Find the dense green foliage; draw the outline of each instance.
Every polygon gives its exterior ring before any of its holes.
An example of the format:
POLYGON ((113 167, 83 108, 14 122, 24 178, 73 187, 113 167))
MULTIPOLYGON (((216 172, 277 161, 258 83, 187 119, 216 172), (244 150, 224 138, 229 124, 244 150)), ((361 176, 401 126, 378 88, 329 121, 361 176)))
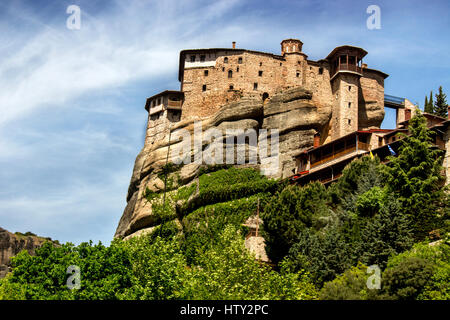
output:
POLYGON ((398 157, 391 157, 387 165, 381 164, 379 158, 366 156, 352 162, 345 168, 340 179, 329 187, 314 182, 303 187, 287 185, 279 181, 267 179, 256 170, 248 168, 206 167, 192 183, 178 188, 177 167, 168 164, 161 175, 166 181, 166 192, 145 190, 144 195, 151 204, 155 219, 152 232, 126 241, 114 240, 109 247, 84 243, 79 245, 47 243, 32 256, 24 251, 12 259, 13 272, 0 282, 0 299, 319 299, 450 299, 450 268, 449 229, 450 200, 441 176, 441 154, 430 147, 431 136, 419 111, 410 121, 411 135, 402 140, 398 157), (265 239, 267 253, 275 267, 258 262, 246 247, 244 238, 248 233, 247 220, 258 212, 263 220, 262 233, 265 239), (67 266, 78 265, 81 273, 81 289, 67 289, 67 266), (368 266, 375 266, 380 270, 381 289, 369 288, 370 275, 368 266), (430 230, 444 238, 431 246, 426 242, 430 230))
POLYGON ((411 134, 403 139, 399 151, 398 157, 390 157, 391 163, 385 167, 387 173, 386 175, 387 185, 389 192, 395 195, 399 202, 404 214, 410 218, 415 238, 420 240, 425 238, 428 232, 435 228, 439 227, 438 219, 444 205, 443 201, 445 200, 444 191, 442 184, 445 177, 441 176, 442 166, 442 153, 440 150, 431 148, 431 132, 427 129, 425 117, 421 116, 419 108, 415 111, 419 114, 411 119, 409 127, 411 134))

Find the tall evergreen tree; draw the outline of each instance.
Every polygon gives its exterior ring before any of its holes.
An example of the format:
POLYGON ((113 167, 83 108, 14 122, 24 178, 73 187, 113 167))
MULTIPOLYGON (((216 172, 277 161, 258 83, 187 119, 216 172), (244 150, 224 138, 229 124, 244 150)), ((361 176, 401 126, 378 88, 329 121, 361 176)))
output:
POLYGON ((432 102, 428 101, 428 97, 426 95, 425 97, 424 112, 432 114, 434 110, 433 111, 433 106, 432 102))
POLYGON ((405 136, 399 148, 399 157, 388 157, 390 164, 386 167, 387 179, 387 185, 389 189, 397 198, 400 202, 403 213, 408 215, 411 222, 414 235, 416 239, 424 239, 429 231, 436 228, 443 201, 446 197, 442 187, 442 183, 444 178, 441 174, 442 167, 441 165, 442 157, 441 150, 431 149, 432 132, 428 130, 425 117, 421 113, 418 108, 414 117, 410 120, 409 127, 410 136, 405 136))
POLYGON ((434 114, 435 110, 434 110, 433 93, 434 92, 430 91, 430 98, 428 100, 428 107, 429 113, 434 114))
POLYGON ((448 109, 448 105, 446 99, 446 94, 443 93, 442 86, 440 86, 439 89, 439 93, 435 95, 436 99, 436 101, 434 107, 434 113, 438 116, 444 117, 445 118, 447 117, 448 109))

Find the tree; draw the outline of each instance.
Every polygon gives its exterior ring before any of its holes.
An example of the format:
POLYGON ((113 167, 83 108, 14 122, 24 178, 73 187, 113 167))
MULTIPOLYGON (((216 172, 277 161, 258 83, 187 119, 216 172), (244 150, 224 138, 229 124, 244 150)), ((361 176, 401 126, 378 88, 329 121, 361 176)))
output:
POLYGON ((424 112, 432 114, 434 113, 432 99, 432 95, 430 95, 431 97, 431 101, 428 101, 428 97, 426 95, 425 97, 424 112))
POLYGON ((436 101, 434 105, 434 114, 441 117, 446 118, 447 118, 448 110, 448 105, 446 99, 446 94, 443 93, 442 86, 440 86, 439 89, 439 93, 435 95, 436 99, 436 101))
POLYGON ((434 92, 430 91, 430 96, 428 100, 428 106, 424 106, 427 107, 423 109, 427 109, 423 111, 431 114, 434 114, 435 112, 433 98, 433 93, 434 92))
POLYGON ((442 165, 441 167, 442 156, 441 151, 431 148, 432 134, 427 127, 425 118, 417 108, 415 116, 409 121, 409 136, 405 136, 401 141, 398 157, 387 157, 391 161, 385 168, 387 174, 386 179, 389 192, 396 196, 404 213, 408 215, 411 222, 414 235, 416 239, 424 239, 428 232, 438 226, 438 220, 445 194, 443 191, 442 184, 445 178, 441 175, 442 165))
POLYGON ((320 300, 371 300, 376 299, 378 291, 377 289, 369 289, 367 286, 367 281, 370 275, 367 272, 367 266, 359 262, 358 265, 349 269, 332 281, 325 283, 320 292, 320 300))
POLYGON ((48 300, 63 299, 73 300, 84 299, 89 300, 110 299, 118 299, 125 289, 131 286, 131 265, 127 251, 119 245, 119 241, 114 241, 109 248, 100 244, 94 245, 90 242, 75 246, 69 243, 58 247, 49 242, 44 243, 41 248, 36 249, 35 256, 31 256, 24 250, 12 259, 13 271, 5 280, 0 289, 0 299, 11 299, 11 298, 48 300), (67 268, 74 265, 80 268, 80 289, 69 289, 67 285, 69 278, 67 268))
POLYGON ((281 192, 276 193, 269 203, 265 206, 264 211, 261 216, 264 222, 263 230, 268 256, 274 262, 279 262, 288 253, 289 249, 297 240, 299 234, 306 228, 315 226, 319 227, 321 221, 320 217, 327 215, 328 209, 326 205, 328 197, 326 189, 322 184, 315 182, 304 187, 292 186, 285 187, 281 192))
POLYGON ((302 272, 294 273, 286 269, 279 273, 272 270, 267 266, 259 264, 253 255, 245 248, 243 240, 234 226, 228 225, 221 233, 218 241, 208 250, 199 257, 199 266, 193 266, 189 285, 190 299, 214 300, 235 299, 316 299, 318 294, 314 286, 309 280, 308 275, 302 272))
POLYGON ((379 202, 381 202, 379 212, 363 226, 360 233, 361 237, 359 243, 359 256, 358 260, 368 265, 377 264, 380 268, 384 268, 390 256, 400 253, 411 248, 413 241, 412 234, 409 221, 408 216, 401 212, 399 203, 392 194, 381 194, 379 202))

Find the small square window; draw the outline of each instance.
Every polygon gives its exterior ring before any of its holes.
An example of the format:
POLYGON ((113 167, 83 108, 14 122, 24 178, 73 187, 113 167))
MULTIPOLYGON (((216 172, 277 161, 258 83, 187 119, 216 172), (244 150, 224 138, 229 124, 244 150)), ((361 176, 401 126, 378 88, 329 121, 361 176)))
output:
POLYGON ((300 76, 300 72, 297 71, 296 73, 296 77, 299 77, 300 76))
POLYGON ((195 62, 196 58, 196 56, 195 55, 191 55, 190 60, 191 62, 195 62))
POLYGON ((208 76, 209 73, 208 70, 204 70, 204 76, 208 76))
POLYGON ((258 83, 254 83, 253 88, 255 90, 259 89, 258 88, 258 83))
POLYGON ((260 77, 263 75, 263 71, 260 70, 258 73, 258 77, 259 75, 260 77))
POLYGON ((233 90, 234 88, 233 84, 232 86, 231 84, 229 87, 229 90, 233 90))
POLYGON ((202 91, 206 91, 207 86, 205 85, 202 86, 202 91))

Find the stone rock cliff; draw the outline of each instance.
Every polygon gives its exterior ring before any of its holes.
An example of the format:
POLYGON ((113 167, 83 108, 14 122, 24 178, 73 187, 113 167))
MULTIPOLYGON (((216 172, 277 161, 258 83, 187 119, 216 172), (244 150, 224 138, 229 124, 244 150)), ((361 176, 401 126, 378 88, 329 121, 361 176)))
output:
POLYGON ((51 238, 44 238, 33 235, 23 234, 18 233, 14 234, 0 227, 0 278, 2 278, 9 272, 10 268, 11 257, 16 255, 23 250, 27 250, 30 254, 34 254, 36 248, 40 247, 45 241, 51 241, 51 238))
MULTIPOLYGON (((269 99, 263 102, 260 95, 252 95, 244 96, 238 101, 223 105, 218 112, 207 118, 201 120, 203 133, 209 128, 226 129, 268 129, 270 134, 271 129, 279 129, 279 144, 278 171, 269 175, 275 178, 286 178, 294 173, 295 165, 294 154, 313 145, 313 138, 315 133, 322 133, 328 130, 332 109, 331 105, 327 105, 315 103, 311 91, 299 87, 280 91, 269 99)), ((169 135, 158 136, 158 139, 149 139, 149 132, 147 132, 146 143, 136 159, 127 196, 127 204, 116 231, 115 237, 123 238, 153 227, 152 207, 144 195, 147 190, 154 192, 161 192, 164 188, 164 182, 161 173, 166 162, 169 145, 172 150, 180 141, 169 141, 169 135)), ((196 179, 201 165, 192 163, 182 166, 177 173, 177 185, 184 185, 196 179)), ((193 137, 194 127, 194 120, 186 120, 170 124, 172 135, 181 129, 187 129, 193 137)), ((202 149, 205 150, 211 146, 207 142, 203 142, 202 149)), ((260 159, 258 159, 257 167, 262 167, 260 159)))

